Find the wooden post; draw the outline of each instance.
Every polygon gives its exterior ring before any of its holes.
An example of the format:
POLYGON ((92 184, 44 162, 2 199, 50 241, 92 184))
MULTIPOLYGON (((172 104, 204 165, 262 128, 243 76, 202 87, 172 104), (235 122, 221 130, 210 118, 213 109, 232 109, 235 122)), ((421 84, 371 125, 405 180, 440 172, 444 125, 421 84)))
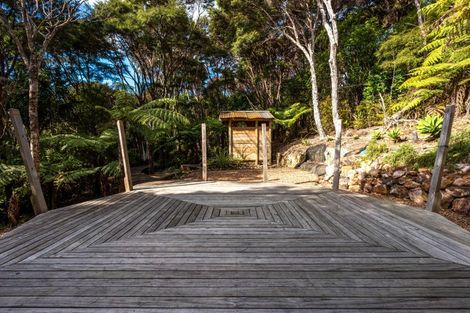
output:
POLYGON ((204 123, 201 124, 202 145, 202 179, 203 181, 207 181, 207 147, 206 128, 206 124, 204 123))
POLYGON ((132 179, 131 175, 131 171, 128 154, 127 147, 126 136, 125 132, 124 123, 122 120, 117 120, 117 124, 119 139, 120 151, 123 163, 124 173, 124 183, 126 192, 132 191, 133 189, 132 179))
POLYGON ((268 172, 267 153, 267 138, 266 127, 266 123, 262 123, 262 140, 263 160, 263 182, 267 182, 268 180, 268 172))
POLYGON ((232 127, 232 122, 230 119, 228 126, 229 148, 229 155, 232 156, 233 156, 233 144, 232 127))
POLYGON ((35 215, 47 212, 48 210, 41 187, 39 175, 38 174, 34 163, 23 123, 21 117, 19 110, 15 109, 9 109, 8 113, 11 119, 13 126, 14 132, 20 148, 20 152, 25 166, 28 180, 31 187, 31 193, 32 191, 31 200, 35 215))
POLYGON ((439 141, 438 148, 434 165, 433 169, 431 182, 426 209, 432 212, 438 212, 441 208, 440 201, 441 203, 441 196, 442 196, 440 191, 441 181, 446 159, 449 141, 451 136, 451 130, 453 122, 455 111, 455 105, 450 105, 446 107, 445 112, 443 124, 439 141))
POLYGON ((342 124, 342 120, 335 120, 336 139, 335 144, 334 163, 333 188, 334 191, 337 191, 339 189, 339 185, 341 169, 340 163, 341 153, 342 124))
POLYGON ((258 166, 259 164, 259 152, 260 148, 259 133, 259 126, 258 121, 255 122, 256 132, 255 130, 256 136, 256 158, 255 165, 258 166))

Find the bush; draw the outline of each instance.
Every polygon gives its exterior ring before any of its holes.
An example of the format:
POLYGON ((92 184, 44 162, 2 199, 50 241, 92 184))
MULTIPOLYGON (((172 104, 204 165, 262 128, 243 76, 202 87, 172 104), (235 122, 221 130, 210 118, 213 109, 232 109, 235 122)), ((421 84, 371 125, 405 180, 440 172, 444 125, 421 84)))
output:
POLYGON ((422 135, 427 136, 429 140, 432 140, 437 138, 440 134, 442 127, 443 123, 443 119, 441 116, 437 115, 429 115, 424 118, 418 121, 417 126, 417 131, 422 135))
POLYGON ((399 167, 406 166, 415 168, 418 165, 416 164, 417 158, 417 152, 411 144, 403 144, 396 150, 392 152, 384 158, 384 162, 393 166, 399 167))
POLYGON ((387 145, 384 143, 380 143, 380 144, 375 140, 371 140, 368 144, 366 150, 366 152, 362 159, 365 161, 374 161, 384 153, 388 151, 387 145))
POLYGON ((229 169, 236 168, 240 165, 240 161, 235 159, 231 156, 229 154, 227 150, 223 149, 216 149, 210 154, 213 155, 209 158, 208 162, 208 166, 211 168, 216 169, 229 169))
MULTIPOLYGON (((456 164, 470 162, 470 128, 463 131, 452 135, 449 145, 448 152, 446 160, 446 166, 450 168, 454 167, 456 164)), ((432 168, 436 157, 437 147, 430 151, 422 154, 418 156, 416 162, 418 167, 425 167, 432 168)))
POLYGON ((400 141, 401 139, 401 134, 399 129, 397 128, 393 128, 395 129, 392 129, 387 133, 388 137, 394 141, 396 143, 400 141))

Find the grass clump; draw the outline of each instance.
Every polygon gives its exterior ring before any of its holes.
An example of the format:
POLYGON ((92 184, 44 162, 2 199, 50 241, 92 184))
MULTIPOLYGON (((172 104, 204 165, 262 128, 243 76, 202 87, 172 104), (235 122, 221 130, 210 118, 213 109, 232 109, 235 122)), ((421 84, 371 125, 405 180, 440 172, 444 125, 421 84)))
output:
POLYGON ((372 132, 371 137, 372 140, 377 140, 375 141, 383 139, 383 135, 382 131, 378 130, 376 130, 372 132))
POLYGON ((378 143, 376 140, 372 140, 368 143, 365 154, 362 159, 362 160, 367 161, 373 161, 380 157, 384 153, 388 152, 388 148, 386 144, 384 143, 378 143))
POLYGON ((403 144, 396 150, 387 155, 384 159, 384 162, 391 165, 396 167, 400 167, 404 166, 416 168, 417 152, 414 147, 410 144, 403 144))
POLYGON ((211 157, 208 160, 208 166, 212 169, 231 169, 238 168, 240 165, 240 161, 230 156, 227 150, 217 148, 211 153, 211 157))

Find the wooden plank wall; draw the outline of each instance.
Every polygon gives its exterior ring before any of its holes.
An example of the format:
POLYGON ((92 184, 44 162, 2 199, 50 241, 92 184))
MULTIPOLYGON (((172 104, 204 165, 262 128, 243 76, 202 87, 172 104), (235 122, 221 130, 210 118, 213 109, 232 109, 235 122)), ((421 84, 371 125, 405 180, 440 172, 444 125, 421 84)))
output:
MULTIPOLYGON (((258 123, 258 132, 255 127, 232 127, 231 131, 233 136, 231 144, 232 144, 232 154, 234 158, 240 159, 244 161, 256 161, 257 157, 262 157, 262 139, 261 124, 263 123, 258 123), (258 139, 256 138, 258 135, 258 139)), ((271 128, 269 124, 267 126, 267 137, 268 159, 268 163, 271 164, 271 135, 271 128)))

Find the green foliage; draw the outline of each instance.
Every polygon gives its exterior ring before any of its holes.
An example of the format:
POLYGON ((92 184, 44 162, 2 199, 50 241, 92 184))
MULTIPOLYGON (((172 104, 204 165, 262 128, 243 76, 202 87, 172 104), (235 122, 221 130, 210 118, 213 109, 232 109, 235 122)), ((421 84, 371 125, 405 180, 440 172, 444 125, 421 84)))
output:
POLYGON ((387 132, 387 136, 395 142, 395 143, 400 141, 401 139, 401 133, 399 129, 397 128, 393 128, 387 132))
POLYGON ((373 161, 377 159, 382 155, 388 151, 388 146, 384 143, 378 143, 377 140, 372 139, 368 144, 366 150, 365 154, 362 158, 363 161, 373 161))
POLYGON ((429 139, 436 139, 440 134, 442 127, 443 123, 443 119, 441 116, 437 115, 427 115, 426 117, 418 121, 417 125, 417 129, 420 134, 423 135, 428 136, 429 139))
POLYGON ((394 151, 387 155, 384 159, 384 163, 389 164, 393 166, 400 167, 405 166, 412 167, 416 167, 417 156, 417 152, 414 147, 410 144, 401 144, 398 149, 394 151))
POLYGON ((211 150, 210 157, 208 160, 208 166, 212 169, 231 169, 236 168, 240 165, 240 161, 235 159, 229 155, 228 151, 226 149, 218 148, 217 148, 212 151, 211 150))
MULTIPOLYGON (((450 141, 446 159, 446 166, 452 169, 456 164, 462 163, 466 163, 470 162, 470 128, 459 132, 452 135, 450 141)), ((418 156, 416 160, 416 166, 423 167, 432 168, 436 157, 437 147, 418 156)))
POLYGON ((291 128, 301 117, 308 113, 312 112, 311 108, 305 105, 299 103, 295 103, 281 111, 277 111, 273 109, 271 111, 275 118, 275 122, 287 128, 291 128))
POLYGON ((381 125, 383 122, 383 113, 379 103, 375 101, 363 100, 355 109, 353 124, 353 128, 359 129, 373 126, 377 125, 381 125))
POLYGON ((371 139, 377 141, 383 139, 383 132, 379 130, 374 130, 376 131, 373 131, 371 135, 371 139))

